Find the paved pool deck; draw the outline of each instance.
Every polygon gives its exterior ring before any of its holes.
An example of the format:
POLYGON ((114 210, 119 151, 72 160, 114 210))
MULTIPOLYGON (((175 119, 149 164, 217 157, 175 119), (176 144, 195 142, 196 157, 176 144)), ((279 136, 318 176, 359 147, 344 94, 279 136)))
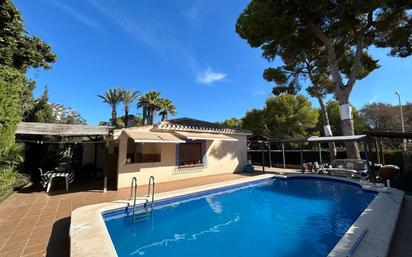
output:
MULTIPOLYGON (((99 190, 100 182, 98 186, 85 183, 80 186, 71 186, 69 192, 64 191, 64 183, 56 185, 49 196, 37 186, 31 186, 21 189, 13 194, 7 199, 0 203, 0 257, 7 256, 70 256, 70 250, 69 231, 72 211, 82 206, 119 200, 127 199, 129 195, 129 188, 103 193, 99 190)), ((394 238, 390 255, 395 257, 408 256, 412 253, 411 237, 412 233, 412 197, 406 196, 394 238)), ((250 176, 246 174, 224 174, 156 184, 156 193, 166 192, 184 188, 192 187, 233 180, 250 176)), ((141 186, 138 193, 142 195, 147 191, 147 186, 141 186)), ((269 173, 285 173, 284 169, 273 169, 269 173)), ((291 170, 286 172, 296 172, 291 170)))
MULTIPOLYGON (((130 188, 123 188, 116 191, 109 191, 104 193, 99 189, 103 183, 89 183, 85 182, 80 185, 71 186, 67 193, 64 189, 64 183, 57 184, 48 195, 38 186, 29 186, 14 193, 7 199, 0 203, 0 257, 39 256, 65 257, 70 255, 70 250, 69 231, 72 211, 83 206, 119 200, 126 200, 129 196, 130 188)), ((249 174, 223 174, 217 175, 200 177, 156 184, 156 193, 159 193, 220 182, 233 180, 250 176, 249 174)), ((144 195, 147 191, 147 186, 143 185, 138 187, 138 195, 144 195)))

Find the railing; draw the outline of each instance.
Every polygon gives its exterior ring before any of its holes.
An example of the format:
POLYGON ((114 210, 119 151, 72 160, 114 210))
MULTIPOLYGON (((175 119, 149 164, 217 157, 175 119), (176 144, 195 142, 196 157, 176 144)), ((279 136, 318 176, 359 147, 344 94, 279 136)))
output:
MULTIPOLYGON (((155 190, 155 180, 153 176, 150 176, 149 179, 148 186, 148 190, 147 197, 150 197, 151 195, 151 206, 153 206, 155 190)), ((148 201, 148 199, 145 204, 145 206, 147 205, 148 201)))
MULTIPOLYGON (((135 208, 137 195, 137 178, 135 177, 133 177, 131 182, 130 195, 130 200, 133 199, 134 199, 133 204, 133 213, 135 212, 135 208)), ((129 208, 129 204, 128 203, 127 209, 129 208)))

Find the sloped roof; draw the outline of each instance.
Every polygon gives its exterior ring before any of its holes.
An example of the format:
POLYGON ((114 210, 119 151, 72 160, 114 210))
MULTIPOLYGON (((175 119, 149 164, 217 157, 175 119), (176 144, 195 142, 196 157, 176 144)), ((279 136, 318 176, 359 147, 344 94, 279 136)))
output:
POLYGON ((230 127, 215 123, 206 121, 199 120, 188 118, 178 118, 180 119, 175 119, 160 123, 155 126, 159 129, 183 131, 204 132, 216 133, 231 134, 240 134, 249 135, 253 134, 249 131, 241 128, 230 127))
POLYGON ((113 128, 109 126, 97 126, 85 125, 63 124, 47 123, 25 122, 20 122, 17 127, 16 134, 29 135, 43 135, 66 136, 108 136, 111 132, 113 128))

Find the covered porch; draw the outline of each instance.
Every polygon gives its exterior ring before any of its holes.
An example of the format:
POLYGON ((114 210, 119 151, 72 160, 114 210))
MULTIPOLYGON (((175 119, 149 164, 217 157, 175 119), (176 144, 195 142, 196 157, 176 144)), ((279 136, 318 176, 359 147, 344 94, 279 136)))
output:
MULTIPOLYGON (((21 143, 24 147, 25 154, 24 171, 30 173, 32 181, 45 183, 45 180, 50 185, 49 179, 51 175, 65 175, 70 174, 71 178, 70 185, 74 180, 78 185, 80 180, 84 186, 92 185, 89 189, 106 191, 108 187, 108 177, 113 176, 116 167, 107 161, 110 159, 118 160, 108 150, 109 140, 113 132, 113 128, 108 126, 95 126, 83 125, 42 123, 20 122, 16 131, 16 142, 21 143), (46 179, 44 174, 48 172, 48 176, 46 179), (100 185, 96 187, 96 182, 100 185)), ((59 182, 51 188, 51 192, 60 189, 61 186, 59 182)), ((56 179, 56 182, 62 179, 58 176, 56 179)))

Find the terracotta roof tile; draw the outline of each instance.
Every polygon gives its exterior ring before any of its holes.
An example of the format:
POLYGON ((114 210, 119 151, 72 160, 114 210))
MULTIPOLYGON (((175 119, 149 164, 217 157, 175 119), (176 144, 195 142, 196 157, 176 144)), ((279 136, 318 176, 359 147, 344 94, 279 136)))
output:
POLYGON ((235 134, 243 134, 248 135, 253 134, 249 131, 244 129, 226 126, 216 123, 205 121, 188 118, 178 118, 180 119, 175 119, 160 123, 155 126, 160 129, 176 130, 189 131, 210 132, 214 133, 235 134))

